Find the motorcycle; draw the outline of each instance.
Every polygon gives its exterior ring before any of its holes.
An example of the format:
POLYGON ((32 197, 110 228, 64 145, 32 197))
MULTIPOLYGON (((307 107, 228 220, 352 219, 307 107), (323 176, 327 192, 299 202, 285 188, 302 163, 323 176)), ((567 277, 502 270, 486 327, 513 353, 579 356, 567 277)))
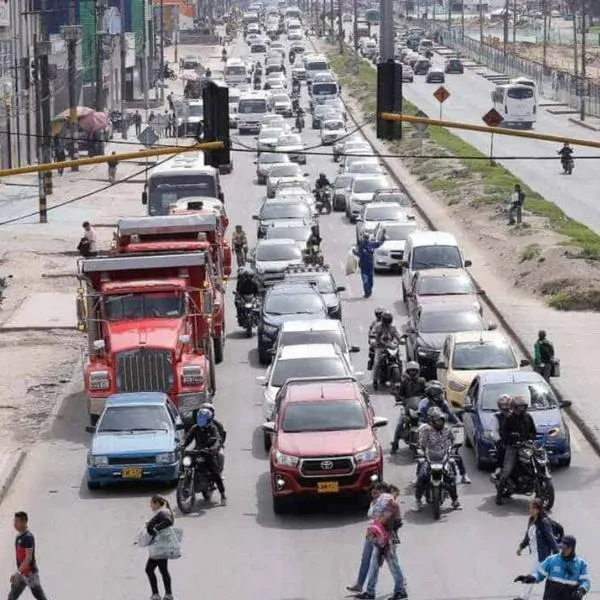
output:
POLYGON ((292 109, 294 113, 298 113, 300 106, 299 102, 299 98, 297 96, 293 96, 291 100, 292 105, 292 109))
POLYGON ((259 302, 257 297, 250 295, 241 297, 241 304, 240 317, 238 321, 240 326, 246 330, 247 337, 252 337, 253 328, 258 325, 259 307, 259 302))
POLYGON ((373 389, 377 390, 382 382, 384 385, 388 382, 393 389, 400 381, 402 370, 402 361, 400 353, 400 346, 395 340, 383 340, 383 346, 380 350, 380 355, 378 363, 375 367, 375 371, 373 374, 373 389))
POLYGON ((561 162, 564 174, 571 175, 574 168, 574 162, 573 158, 569 155, 569 156, 562 158, 561 162))
POLYGON ((180 474, 176 492, 176 499, 178 507, 183 514, 187 514, 191 513, 194 507, 197 493, 200 493, 206 502, 210 502, 213 494, 216 489, 216 485, 209 471, 205 466, 212 451, 207 449, 200 450, 186 450, 182 452, 180 474))
POLYGON ((320 246, 315 244, 306 249, 303 254, 304 263, 308 266, 322 266, 324 263, 324 258, 320 249, 320 246))
POLYGON ((330 186, 326 186, 318 190, 314 190, 315 198, 316 198, 315 207, 318 213, 318 214, 322 214, 324 208, 327 215, 332 213, 332 190, 330 186))
POLYGON ((177 79, 177 75, 174 70, 171 69, 167 67, 165 67, 163 73, 163 79, 166 80, 170 80, 174 81, 177 79))
POLYGON ((0 278, 0 305, 1 305, 4 299, 4 294, 9 284, 9 283, 13 276, 12 275, 8 275, 8 276, 0 278))
POLYGON ((236 262, 239 268, 243 267, 247 261, 247 247, 243 245, 236 245, 234 249, 235 250, 236 262))
POLYGON ((296 118, 295 125, 295 129, 299 132, 297 133, 301 133, 305 126, 305 122, 303 117, 298 115, 296 118))
POLYGON ((551 511, 555 501, 555 491, 551 473, 549 469, 547 452, 543 443, 531 442, 523 442, 517 446, 517 460, 514 469, 502 490, 498 490, 499 478, 496 472, 491 477, 492 482, 496 488, 497 493, 501 493, 503 497, 510 497, 514 494, 532 496, 542 499, 542 505, 545 511, 551 511))
POLYGON ((413 396, 401 401, 396 401, 396 406, 400 406, 400 413, 398 418, 402 425, 403 434, 402 439, 411 450, 416 453, 418 445, 418 441, 419 429, 421 425, 419 417, 418 408, 421 398, 417 396, 413 396))

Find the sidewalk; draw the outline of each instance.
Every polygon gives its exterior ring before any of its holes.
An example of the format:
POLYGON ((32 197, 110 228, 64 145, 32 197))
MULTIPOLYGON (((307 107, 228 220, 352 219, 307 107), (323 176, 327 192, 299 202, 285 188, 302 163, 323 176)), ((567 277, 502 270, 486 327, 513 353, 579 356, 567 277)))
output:
MULTIPOLYGON (((552 382, 558 393, 573 403, 570 415, 592 445, 600 454, 600 403, 596 401, 594 390, 600 389, 600 369, 595 364, 595 345, 600 334, 600 314, 579 312, 560 312, 552 309, 537 299, 514 288, 512 284, 502 278, 495 265, 479 247, 478 240, 486 234, 482 232, 468 232, 461 228, 446 210, 397 158, 380 159, 412 197, 432 228, 455 233, 460 240, 466 256, 473 264, 469 271, 480 288, 485 291, 488 304, 505 329, 514 337, 524 355, 530 358, 539 329, 545 329, 556 350, 557 356, 561 361, 562 377, 552 382)), ((370 125, 362 127, 362 133, 379 154, 386 155, 390 152, 385 143, 377 139, 374 127, 370 125)), ((363 122, 358 113, 357 107, 351 101, 345 100, 350 114, 356 124, 363 122)))

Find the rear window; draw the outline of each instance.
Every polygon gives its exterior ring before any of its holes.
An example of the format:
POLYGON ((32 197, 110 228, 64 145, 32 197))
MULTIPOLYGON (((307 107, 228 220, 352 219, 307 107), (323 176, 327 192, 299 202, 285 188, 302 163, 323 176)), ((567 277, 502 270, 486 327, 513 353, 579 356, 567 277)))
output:
POLYGON ((507 92, 508 98, 519 100, 524 100, 528 99, 533 98, 534 94, 533 90, 529 88, 522 87, 520 88, 509 88, 507 92))
POLYGON ((313 84, 312 91, 313 95, 317 96, 320 95, 327 95, 336 94, 338 90, 337 91, 337 87, 336 83, 324 82, 313 84))

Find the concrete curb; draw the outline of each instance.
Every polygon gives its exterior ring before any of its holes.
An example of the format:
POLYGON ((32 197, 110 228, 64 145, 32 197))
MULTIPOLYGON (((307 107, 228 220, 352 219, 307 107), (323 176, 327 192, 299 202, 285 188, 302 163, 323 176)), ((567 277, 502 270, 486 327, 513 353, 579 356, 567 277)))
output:
POLYGON ((600 128, 594 126, 588 123, 584 122, 579 119, 574 118, 569 116, 568 121, 586 129, 596 132, 600 131, 600 128))
POLYGON ((23 450, 18 450, 9 462, 7 472, 3 474, 3 478, 0 484, 0 503, 2 502, 8 493, 12 484, 16 478, 24 462, 27 455, 27 452, 23 450))
MULTIPOLYGON (((379 158, 383 165, 387 168, 395 182, 405 191, 417 209, 418 213, 431 230, 438 230, 434 222, 418 203, 415 199, 410 189, 395 172, 386 158, 382 157, 371 139, 372 135, 371 131, 366 131, 366 127, 360 127, 360 131, 379 158)), ((528 345, 522 339, 494 302, 488 295, 484 293, 481 297, 483 302, 499 321, 501 325, 515 342, 523 356, 533 363, 533 357, 528 345)), ((596 433, 587 423, 584 417, 573 404, 570 408, 566 409, 568 415, 598 456, 600 457, 600 439, 596 433)), ((346 112, 357 128, 361 125, 356 118, 352 109, 348 104, 342 94, 342 100, 346 108, 346 112)), ((552 381, 550 385, 559 399, 566 400, 569 398, 552 381)), ((482 290, 482 287, 471 273, 470 275, 478 290, 482 290)), ((316 49, 313 40, 309 38, 312 46, 316 49)))

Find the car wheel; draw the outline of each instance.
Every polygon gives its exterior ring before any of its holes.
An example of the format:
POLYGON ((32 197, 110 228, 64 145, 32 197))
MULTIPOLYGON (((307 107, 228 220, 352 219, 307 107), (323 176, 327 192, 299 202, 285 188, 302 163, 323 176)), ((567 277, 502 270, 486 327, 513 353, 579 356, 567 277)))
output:
POLYGON ((487 465, 485 461, 481 458, 479 451, 477 440, 476 439, 473 445, 474 449, 474 451, 476 468, 481 471, 485 471, 487 465))
POLYGON ((270 452, 270 451, 272 444, 272 439, 270 434, 266 432, 263 432, 263 446, 266 453, 270 452))
POLYGON ((570 466, 571 462, 571 456, 569 455, 568 457, 560 459, 558 463, 559 466, 562 467, 566 468, 570 466))
POLYGON ((269 364, 271 359, 271 356, 267 351, 262 344, 258 343, 258 353, 259 363, 264 366, 269 364))
POLYGON ((88 480, 87 482, 87 486, 88 490, 92 491, 96 491, 100 489, 101 488, 101 484, 99 482, 91 481, 88 480))
POLYGON ((402 287, 402 299, 405 304, 407 302, 407 298, 405 288, 403 284, 402 287))
POLYGON ((273 496, 272 500, 273 502, 273 512, 277 515, 283 515, 288 512, 289 502, 287 498, 273 496))

